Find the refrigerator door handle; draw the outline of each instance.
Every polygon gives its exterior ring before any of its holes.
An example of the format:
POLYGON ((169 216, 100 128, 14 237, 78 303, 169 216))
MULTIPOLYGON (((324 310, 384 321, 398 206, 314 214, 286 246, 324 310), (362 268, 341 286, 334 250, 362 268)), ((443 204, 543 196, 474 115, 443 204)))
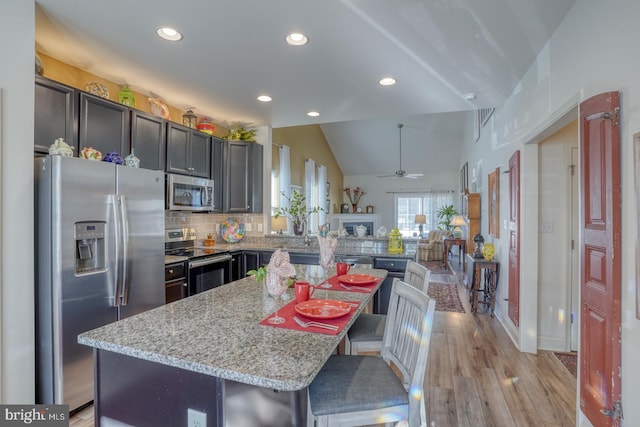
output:
POLYGON ((121 238, 121 232, 120 230, 121 226, 119 218, 119 208, 120 202, 118 194, 112 194, 108 196, 112 206, 112 215, 113 219, 112 223, 114 228, 114 250, 110 252, 114 258, 113 267, 114 265, 114 272, 113 277, 114 281, 113 288, 113 301, 112 306, 117 307, 120 305, 121 286, 120 275, 120 255, 122 243, 121 238))
POLYGON ((120 212, 122 247, 122 256, 121 281, 120 279, 121 287, 121 292, 120 305, 127 305, 129 293, 127 278, 128 274, 129 253, 129 225, 127 213, 128 213, 128 205, 126 196, 120 194, 120 212))

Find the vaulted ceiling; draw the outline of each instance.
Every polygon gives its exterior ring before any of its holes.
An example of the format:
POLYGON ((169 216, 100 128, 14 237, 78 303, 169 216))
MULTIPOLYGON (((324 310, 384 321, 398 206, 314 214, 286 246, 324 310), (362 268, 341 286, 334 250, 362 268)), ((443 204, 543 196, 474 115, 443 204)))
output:
MULTIPOLYGON (((48 55, 118 83, 126 84, 143 93, 155 92, 177 108, 195 108, 196 114, 207 115, 221 123, 239 121, 276 128, 319 123, 345 175, 391 173, 399 167, 397 123, 403 122, 403 149, 437 152, 437 163, 448 162, 457 167, 465 111, 502 104, 576 0, 348 0, 222 0, 210 1, 188 0, 36 0, 36 47, 48 55), (180 42, 167 42, 156 36, 156 27, 169 25, 184 33, 180 42), (294 30, 310 37, 308 45, 296 47, 285 44, 285 36, 294 30), (394 86, 380 86, 377 81, 389 75, 398 81, 394 86), (264 93, 274 98, 270 103, 260 103, 255 98, 264 93), (368 163, 348 161, 366 152, 368 163), (306 116, 311 109, 320 113, 318 117, 306 116), (474 100, 463 99, 468 92, 476 95, 474 100)), ((403 156, 403 170, 430 166, 414 162, 415 156, 403 156)))

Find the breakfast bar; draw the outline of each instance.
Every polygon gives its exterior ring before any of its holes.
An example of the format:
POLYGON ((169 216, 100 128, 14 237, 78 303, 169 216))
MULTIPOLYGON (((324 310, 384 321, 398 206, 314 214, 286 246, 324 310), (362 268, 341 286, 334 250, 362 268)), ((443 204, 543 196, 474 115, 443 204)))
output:
MULTIPOLYGON (((246 407, 257 395, 268 396, 274 407, 268 411, 272 414, 284 411, 289 419, 287 425, 304 425, 306 414, 306 388, 338 345, 358 315, 364 308, 387 275, 387 270, 354 268, 349 273, 370 275, 380 279, 366 292, 328 290, 318 287, 313 297, 353 302, 353 309, 345 325, 336 335, 259 324, 275 310, 275 302, 251 276, 82 334, 77 338, 80 343, 94 348, 95 401, 95 425, 187 425, 188 413, 206 417, 205 426, 234 425, 233 419, 248 411, 246 407), (244 398, 233 400, 239 392, 244 398)), ((318 266, 296 265, 296 280, 306 280, 317 275, 318 266)), ((293 300, 293 289, 288 289, 285 304, 293 300)), ((329 277, 335 275, 335 268, 328 272, 329 277)))

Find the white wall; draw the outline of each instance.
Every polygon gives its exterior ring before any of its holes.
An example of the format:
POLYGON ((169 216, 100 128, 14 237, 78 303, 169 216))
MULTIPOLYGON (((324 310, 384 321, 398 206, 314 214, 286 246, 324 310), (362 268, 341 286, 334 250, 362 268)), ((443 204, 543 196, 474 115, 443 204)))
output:
POLYGON ((34 94, 35 14, 35 1, 4 0, 0 6, 0 52, 3 64, 0 68, 0 87, 2 91, 2 115, 0 119, 0 154, 0 183, 1 205, 0 228, 1 244, 0 291, 1 320, 0 333, 0 403, 32 403, 34 399, 34 337, 33 180, 34 94))
MULTIPOLYGON (((562 116, 576 103, 599 93, 614 90, 621 90, 622 200, 623 207, 622 236, 636 236, 636 212, 633 175, 632 135, 640 130, 640 58, 637 54, 640 38, 637 28, 637 18, 640 14, 640 2, 634 1, 614 0, 606 3, 593 0, 577 0, 575 5, 519 84, 517 89, 504 105, 498 108, 482 132, 480 141, 476 144, 468 137, 465 142, 461 164, 468 160, 470 166, 482 157, 484 171, 490 171, 497 166, 506 167, 509 158, 515 150, 522 150, 521 155, 536 155, 537 150, 530 150, 524 145, 562 116)), ((640 349, 640 321, 635 318, 635 241, 630 237, 622 241, 622 388, 624 416, 623 426, 631 426, 640 419, 640 407, 634 394, 640 381, 640 367, 637 363, 637 354, 640 349)), ((524 230, 522 236, 532 237, 534 241, 522 240, 523 250, 522 256, 523 270, 534 264, 536 270, 529 275, 521 272, 521 296, 524 303, 520 330, 516 330, 505 317, 507 274, 501 274, 497 297, 498 305, 496 312, 507 328, 521 344, 529 344, 536 335, 538 311, 524 313, 530 300, 537 301, 537 230, 524 230)), ((506 232, 496 243, 498 259, 504 267, 508 265, 507 240, 506 232)), ((537 228, 537 202, 530 212, 523 210, 523 226, 537 228)), ((501 197, 501 218, 508 214, 508 197, 501 197)), ((527 188, 538 184, 527 183, 527 176, 522 176, 523 198, 528 197, 527 188)), ((483 202, 482 232, 486 235, 486 209, 483 202)), ((590 425, 581 416, 580 425, 590 425)), ((524 164, 534 159, 523 159, 524 164)), ((486 199, 486 187, 482 197, 486 199)))

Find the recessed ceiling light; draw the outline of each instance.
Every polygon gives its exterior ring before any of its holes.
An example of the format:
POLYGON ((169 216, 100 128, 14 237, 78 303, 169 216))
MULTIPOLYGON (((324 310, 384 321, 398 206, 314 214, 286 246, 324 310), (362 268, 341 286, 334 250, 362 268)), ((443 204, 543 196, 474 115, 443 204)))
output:
POLYGON ((285 37, 286 42, 290 45, 296 46, 300 46, 304 45, 308 43, 308 37, 305 35, 301 33, 290 33, 285 37))
POLYGON ((476 99, 477 97, 475 93, 467 93, 463 95, 463 99, 467 101, 471 101, 476 99))
POLYGON ((266 95, 261 95, 257 97, 257 100, 261 102, 268 102, 272 101, 272 98, 270 96, 266 95))
POLYGON ((382 78, 379 82, 379 84, 385 86, 393 85, 397 82, 396 81, 394 78, 390 77, 384 77, 386 78, 382 78))
POLYGON ((170 27, 159 27, 155 30, 158 35, 158 36, 166 40, 173 41, 178 41, 182 39, 183 37, 181 33, 174 29, 170 27))
POLYGON ((319 112, 315 111, 311 111, 307 113, 308 116, 313 117, 317 117, 321 114, 319 112))

